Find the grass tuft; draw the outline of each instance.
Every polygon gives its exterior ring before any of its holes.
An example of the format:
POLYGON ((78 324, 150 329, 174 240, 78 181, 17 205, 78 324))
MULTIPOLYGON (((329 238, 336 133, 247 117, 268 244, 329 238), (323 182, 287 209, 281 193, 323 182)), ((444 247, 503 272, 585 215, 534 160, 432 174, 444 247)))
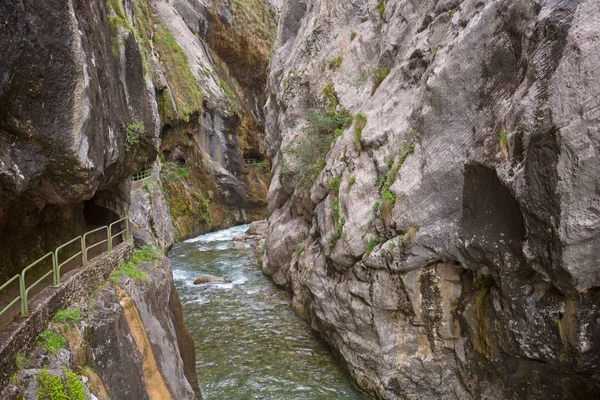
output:
POLYGON ((55 353, 66 345, 66 339, 61 335, 48 330, 43 332, 39 335, 40 341, 40 345, 47 351, 50 356, 55 353))
POLYGON ((340 56, 334 58, 329 61, 328 64, 329 69, 336 71, 341 65, 343 61, 343 56, 340 55, 340 56))
POLYGON ((505 130, 501 129, 498 133, 498 138, 500 147, 504 161, 508 161, 509 159, 508 147, 507 140, 507 136, 505 130))
POLYGON ((374 94, 380 85, 390 73, 391 72, 390 68, 384 67, 378 67, 373 70, 372 74, 373 86, 371 94, 372 95, 374 94))
POLYGON ((337 194, 339 191, 340 186, 341 182, 341 176, 340 178, 339 176, 332 179, 329 184, 328 187, 329 192, 333 194, 337 194))
POLYGON ((59 323, 76 322, 80 320, 83 316, 83 312, 78 308, 74 308, 66 310, 60 310, 54 315, 53 321, 59 323))

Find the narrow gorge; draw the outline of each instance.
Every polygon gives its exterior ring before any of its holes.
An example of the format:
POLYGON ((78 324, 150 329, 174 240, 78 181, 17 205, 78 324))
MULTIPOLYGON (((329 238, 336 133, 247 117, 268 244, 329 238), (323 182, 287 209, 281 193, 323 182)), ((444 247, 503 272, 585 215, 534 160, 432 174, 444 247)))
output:
POLYGON ((0 8, 0 399, 363 399, 595 399, 600 397, 600 154, 600 2, 590 0, 2 0, 0 8), (201 273, 207 284, 193 285, 201 273))

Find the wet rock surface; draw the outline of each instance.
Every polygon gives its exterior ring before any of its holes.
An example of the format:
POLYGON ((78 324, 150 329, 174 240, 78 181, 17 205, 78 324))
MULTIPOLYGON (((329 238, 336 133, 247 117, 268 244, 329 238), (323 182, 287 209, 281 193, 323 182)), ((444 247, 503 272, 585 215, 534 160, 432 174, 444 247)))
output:
POLYGON ((211 283, 230 283, 231 281, 227 278, 209 275, 203 275, 195 279, 193 283, 196 285, 206 284, 211 283))
POLYGON ((600 6, 591 0, 560 2, 463 1, 459 2, 425 1, 417 6, 409 1, 359 2, 327 6, 321 1, 285 3, 268 83, 267 136, 276 167, 269 194, 269 224, 263 271, 294 292, 294 308, 337 349, 361 388, 384 398, 588 399, 600 395, 599 281, 597 258, 600 224, 597 193, 600 137, 597 123, 598 71, 593 60, 600 6), (352 124, 336 139, 325 157, 324 168, 313 181, 299 186, 290 173, 299 160, 289 149, 304 136, 308 110, 332 106, 322 94, 329 84, 335 95, 338 113, 344 106, 352 114, 363 113, 367 122, 359 136, 352 124), (339 67, 327 66, 339 56, 339 67))

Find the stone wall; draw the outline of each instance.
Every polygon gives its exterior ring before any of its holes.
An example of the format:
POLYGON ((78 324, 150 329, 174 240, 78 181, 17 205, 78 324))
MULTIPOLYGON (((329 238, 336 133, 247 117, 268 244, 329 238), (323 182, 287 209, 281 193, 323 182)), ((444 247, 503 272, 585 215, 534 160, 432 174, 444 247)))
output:
POLYGON ((105 281, 110 276, 111 272, 123 262, 130 258, 133 252, 133 241, 127 241, 115 247, 111 252, 98 256, 89 262, 87 266, 66 273, 62 280, 61 286, 57 288, 49 287, 45 289, 32 299, 30 306, 30 313, 26 318, 16 319, 0 333, 0 387, 4 387, 8 383, 9 377, 15 370, 15 359, 17 352, 24 354, 28 353, 35 347, 39 334, 43 332, 57 311, 74 302, 87 297, 105 281))

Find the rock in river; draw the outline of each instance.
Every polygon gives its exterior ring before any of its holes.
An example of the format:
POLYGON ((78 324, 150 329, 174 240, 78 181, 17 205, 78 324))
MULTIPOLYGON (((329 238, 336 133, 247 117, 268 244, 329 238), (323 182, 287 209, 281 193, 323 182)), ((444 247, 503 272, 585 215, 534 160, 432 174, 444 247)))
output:
POLYGON ((219 277, 210 275, 202 275, 194 281, 194 284, 197 285, 211 283, 231 283, 231 281, 230 280, 223 277, 219 277))

